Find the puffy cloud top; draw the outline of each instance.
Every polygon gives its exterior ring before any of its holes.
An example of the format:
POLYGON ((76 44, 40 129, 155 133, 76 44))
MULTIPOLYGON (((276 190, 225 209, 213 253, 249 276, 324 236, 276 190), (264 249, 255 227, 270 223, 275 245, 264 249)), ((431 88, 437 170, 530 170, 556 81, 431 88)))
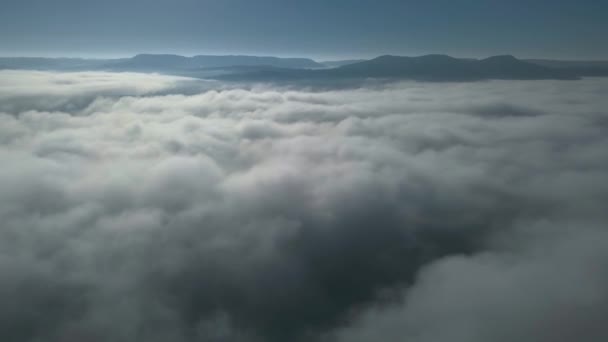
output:
POLYGON ((391 340, 432 341, 605 341, 608 337, 603 321, 608 309, 607 238, 605 205, 608 198, 608 105, 606 80, 457 83, 406 83, 341 90, 284 89, 265 85, 239 87, 158 75, 95 73, 60 73, 1 71, 0 76, 0 254, 0 339, 8 341, 308 341, 312 340, 365 341, 391 340))

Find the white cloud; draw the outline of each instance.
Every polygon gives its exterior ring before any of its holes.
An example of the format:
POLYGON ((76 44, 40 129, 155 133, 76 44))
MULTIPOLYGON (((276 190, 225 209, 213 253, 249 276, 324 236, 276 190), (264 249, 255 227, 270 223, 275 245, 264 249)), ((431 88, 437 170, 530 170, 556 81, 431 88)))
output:
POLYGON ((546 311, 573 310, 579 316, 562 322, 564 334, 578 333, 582 340, 601 341, 597 326, 581 328, 598 316, 577 311, 581 302, 596 313, 607 309, 602 290, 608 279, 579 280, 594 274, 590 265, 604 258, 608 166, 607 99, 603 94, 608 84, 604 78, 575 81, 499 81, 472 83, 404 83, 356 89, 318 91, 267 86, 241 87, 156 75, 95 73, 2 72, 0 84, 0 189, 0 250, 0 275, 7 280, 0 288, 0 299, 14 297, 1 311, 0 335, 29 342, 41 337, 54 342, 73 337, 121 341, 138 339, 194 341, 210 334, 212 322, 221 321, 229 337, 268 340, 312 339, 333 331, 356 340, 379 340, 408 334, 422 341, 507 339, 542 341, 555 336, 530 327, 541 326, 546 311), (404 291, 405 305, 368 311, 389 290, 404 291), (521 291, 539 295, 547 284, 539 277, 563 277, 563 282, 536 306, 521 291), (593 287, 597 301, 579 297, 593 287), (540 254, 547 238, 553 254, 540 254), (42 289, 34 284, 51 281, 53 286, 42 289), (353 322, 345 331, 339 330, 346 321, 353 322), (500 326, 487 321, 494 314, 500 326), (506 291, 509 299, 496 298, 506 291), (26 309, 18 298, 27 298, 26 309))

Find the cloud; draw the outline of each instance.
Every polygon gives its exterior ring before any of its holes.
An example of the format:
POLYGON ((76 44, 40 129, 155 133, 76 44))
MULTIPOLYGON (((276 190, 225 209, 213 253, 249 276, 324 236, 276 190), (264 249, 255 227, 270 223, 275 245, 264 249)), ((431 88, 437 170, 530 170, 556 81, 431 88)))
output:
POLYGON ((0 222, 0 301, 0 334, 5 340, 176 341, 384 340, 406 335, 421 341, 516 339, 542 341, 575 334, 582 340, 603 341, 601 326, 594 324, 605 310, 606 280, 594 267, 604 259, 608 164, 604 80, 516 82, 506 81, 459 84, 406 83, 341 90, 284 89, 266 85, 238 87, 157 75, 128 74, 11 72, 5 76, 31 86, 0 87, 0 159, 0 222), (561 326, 563 334, 544 331, 547 315, 561 326), (569 320, 561 312, 575 312, 569 320), (562 282, 543 292, 561 277, 562 282))
POLYGON ((539 222, 525 225, 525 232, 519 231, 516 245, 496 251, 486 252, 471 256, 454 256, 445 258, 424 268, 420 273, 415 285, 408 293, 402 304, 371 311, 355 325, 341 332, 340 340, 347 341, 399 340, 424 341, 567 341, 582 339, 589 341, 602 341, 608 337, 603 321, 608 308, 608 294, 605 289, 608 282, 608 274, 605 270, 607 256, 608 238, 604 226, 595 227, 583 222, 539 222))
POLYGON ((72 112, 86 106, 93 100, 100 97, 120 97, 128 95, 161 94, 166 91, 181 92, 192 89, 196 83, 199 89, 206 87, 206 82, 202 82, 183 77, 135 73, 81 72, 65 73, 57 72, 10 70, 0 70, 0 111, 9 112, 17 112, 31 110, 63 111, 72 112))

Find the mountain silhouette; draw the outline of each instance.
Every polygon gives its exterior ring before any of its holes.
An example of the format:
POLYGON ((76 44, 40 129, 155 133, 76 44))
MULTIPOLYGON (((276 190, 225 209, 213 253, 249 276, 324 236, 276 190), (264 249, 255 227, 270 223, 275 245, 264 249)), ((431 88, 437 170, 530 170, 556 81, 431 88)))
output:
POLYGON ((575 61, 577 60, 569 61, 552 60, 540 59, 529 59, 524 61, 531 63, 547 67, 565 70, 576 74, 580 76, 596 77, 603 76, 608 76, 608 61, 575 61))
POLYGON ((496 56, 480 60, 455 58, 450 56, 434 54, 416 57, 408 57, 385 55, 366 61, 341 66, 333 69, 313 70, 290 70, 279 68, 266 68, 245 73, 237 73, 221 76, 222 79, 235 80, 255 80, 264 81, 302 79, 318 80, 323 79, 404 79, 428 81, 469 81, 494 79, 515 80, 532 80, 551 79, 568 80, 577 79, 578 75, 569 71, 539 65, 520 60, 510 55, 496 56))
POLYGON ((171 54, 139 54, 131 58, 113 59, 52 58, 28 57, 0 57, 0 69, 43 70, 70 71, 98 70, 119 71, 162 72, 184 74, 192 70, 238 66, 265 66, 283 68, 325 68, 326 66, 307 58, 287 58, 256 56, 221 55, 201 55, 190 57, 171 54))
POLYGON ((97 70, 112 71, 155 72, 201 78, 246 81, 316 81, 320 82, 337 81, 345 83, 353 79, 411 80, 432 81, 470 81, 496 79, 515 80, 538 80, 547 79, 570 80, 585 76, 608 76, 608 62, 602 61, 589 62, 581 61, 521 60, 509 55, 494 56, 484 59, 466 59, 437 54, 413 57, 386 55, 369 60, 357 60, 329 62, 325 65, 306 58, 289 58, 229 55, 199 55, 191 57, 169 54, 140 54, 130 58, 114 59, 46 58, 28 57, 14 57, 0 58, 0 69, 75 71, 97 70))
POLYGON ((325 66, 308 58, 287 58, 271 57, 228 55, 223 56, 219 55, 199 55, 191 57, 186 57, 177 55, 163 54, 139 54, 132 58, 107 65, 110 69, 139 70, 149 70, 153 71, 166 70, 181 70, 211 68, 238 66, 268 66, 284 68, 321 68, 325 66))
POLYGON ((329 68, 333 68, 351 64, 358 63, 366 61, 367 60, 361 59, 352 59, 348 60, 342 60, 324 61, 320 62, 320 63, 329 68))
POLYGON ((428 55, 417 57, 404 57, 400 56, 384 55, 368 61, 346 65, 333 70, 332 73, 349 77, 397 78, 426 79, 432 80, 463 79, 476 79, 481 78, 477 71, 472 64, 467 61, 444 55, 428 55))
POLYGON ((115 59, 111 60, 105 59, 64 58, 27 57, 0 57, 0 69, 27 70, 42 70, 65 71, 97 70, 110 63, 117 63, 125 60, 122 59, 115 59))

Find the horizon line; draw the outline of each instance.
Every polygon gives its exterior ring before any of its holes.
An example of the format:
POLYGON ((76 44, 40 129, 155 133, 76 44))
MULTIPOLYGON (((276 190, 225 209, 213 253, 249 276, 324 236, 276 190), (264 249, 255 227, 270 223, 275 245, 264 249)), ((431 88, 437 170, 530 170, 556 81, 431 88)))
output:
POLYGON ((36 55, 0 55, 0 58, 33 58, 56 59, 71 59, 94 60, 111 60, 128 59, 133 58, 139 55, 159 55, 176 56, 190 58, 201 56, 230 57, 263 57, 287 59, 308 59, 320 63, 353 60, 370 60, 384 56, 407 57, 420 57, 434 55, 441 55, 461 59, 482 59, 499 56, 512 56, 520 60, 540 60, 563 61, 590 62, 604 62, 608 61, 608 56, 604 59, 578 59, 564 58, 542 57, 519 57, 515 55, 507 53, 490 55, 484 57, 456 56, 445 53, 436 53, 414 54, 407 55, 403 54, 394 54, 388 53, 375 55, 374 57, 355 57, 333 58, 320 58, 301 56, 287 56, 263 54, 232 53, 188 54, 170 53, 154 52, 143 52, 134 54, 108 57, 96 56, 56 55, 52 56, 36 55))

